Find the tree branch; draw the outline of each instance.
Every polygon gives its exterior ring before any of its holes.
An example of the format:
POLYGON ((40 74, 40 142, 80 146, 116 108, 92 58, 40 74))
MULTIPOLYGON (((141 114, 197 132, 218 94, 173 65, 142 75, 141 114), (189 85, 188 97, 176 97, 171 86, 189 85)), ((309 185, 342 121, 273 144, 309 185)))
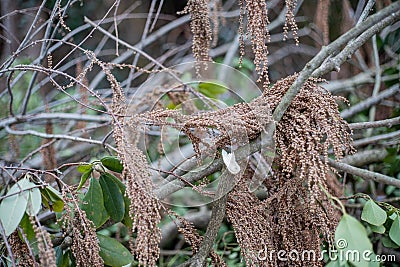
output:
POLYGON ((328 159, 328 161, 329 165, 339 170, 358 176, 364 179, 369 180, 376 181, 376 182, 394 186, 400 188, 400 180, 384 175, 379 173, 373 172, 355 167, 351 166, 347 164, 330 159, 328 159))
POLYGON ((92 115, 83 114, 65 113, 39 113, 41 114, 19 116, 15 117, 5 118, 7 119, 0 120, 0 129, 4 128, 11 125, 21 123, 37 121, 52 120, 71 120, 82 121, 102 123, 107 122, 111 122, 110 116, 92 115))
POLYGON ((346 119, 370 107, 379 103, 385 99, 394 95, 399 92, 400 88, 398 84, 391 86, 390 88, 385 90, 373 97, 369 97, 369 98, 355 105, 348 109, 341 112, 341 116, 346 119))
POLYGON ((386 127, 390 128, 395 125, 399 125, 400 123, 400 116, 398 117, 392 118, 378 121, 368 122, 353 123, 349 124, 350 129, 354 130, 359 129, 377 128, 382 127, 386 127))

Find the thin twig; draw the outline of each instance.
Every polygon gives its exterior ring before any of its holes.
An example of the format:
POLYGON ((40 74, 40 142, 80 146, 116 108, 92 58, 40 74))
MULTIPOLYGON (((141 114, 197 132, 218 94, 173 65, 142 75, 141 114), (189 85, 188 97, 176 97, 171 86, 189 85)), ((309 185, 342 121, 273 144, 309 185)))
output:
MULTIPOLYGON (((8 126, 6 126, 5 129, 9 134, 18 135, 31 135, 47 139, 60 139, 71 140, 77 142, 82 142, 92 144, 103 145, 103 142, 99 140, 89 139, 84 138, 75 136, 72 136, 60 134, 51 134, 43 133, 32 130, 27 130, 21 131, 13 130, 8 126)), ((111 149, 116 150, 115 148, 108 144, 105 145, 111 149)))
POLYGON ((8 255, 10 258, 11 263, 13 267, 16 267, 16 263, 13 252, 12 251, 11 247, 9 243, 2 224, 0 220, 0 233, 2 237, 4 243, 6 247, 8 254, 8 255))

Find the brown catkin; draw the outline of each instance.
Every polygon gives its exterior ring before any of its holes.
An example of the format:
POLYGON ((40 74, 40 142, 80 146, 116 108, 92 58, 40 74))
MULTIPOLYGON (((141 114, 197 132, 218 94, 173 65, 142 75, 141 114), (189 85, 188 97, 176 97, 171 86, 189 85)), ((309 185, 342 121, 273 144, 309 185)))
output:
POLYGON ((9 239, 9 243, 11 247, 11 249, 15 259, 18 261, 18 266, 21 267, 31 267, 35 266, 35 267, 39 266, 35 259, 36 258, 33 258, 29 251, 28 245, 19 238, 18 232, 15 231, 14 233, 10 235, 9 239))
POLYGON ((30 221, 32 225, 35 235, 37 242, 38 250, 39 254, 40 266, 47 267, 57 267, 56 262, 55 251, 53 248, 50 236, 50 234, 39 225, 38 224, 38 220, 33 217, 30 217, 30 221))
MULTIPOLYGON (((189 0, 186 6, 183 11, 177 13, 180 14, 185 14, 190 13, 191 20, 190 25, 191 30, 193 35, 192 48, 193 55, 197 61, 207 61, 211 60, 209 52, 211 45, 213 31, 212 30, 210 18, 210 11, 209 4, 208 0, 189 0)), ((219 26, 214 18, 214 29, 219 26)))
POLYGON ((100 251, 99 242, 97 238, 95 227, 91 221, 86 217, 86 213, 78 205, 76 196, 68 194, 64 190, 63 194, 63 198, 66 203, 70 203, 71 205, 66 204, 64 207, 65 211, 61 219, 64 233, 72 237, 72 244, 71 249, 76 261, 76 265, 84 267, 97 266, 103 266, 103 261, 99 254, 100 251))

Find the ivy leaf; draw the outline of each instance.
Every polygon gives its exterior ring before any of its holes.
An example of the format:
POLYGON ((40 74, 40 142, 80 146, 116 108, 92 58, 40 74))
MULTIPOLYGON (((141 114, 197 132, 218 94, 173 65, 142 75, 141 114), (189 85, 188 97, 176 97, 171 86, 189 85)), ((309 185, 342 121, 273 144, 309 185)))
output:
POLYGON ((99 180, 103 193, 104 204, 105 208, 112 219, 116 222, 120 222, 124 217, 125 210, 125 206, 122 193, 118 186, 109 175, 108 173, 104 173, 100 176, 99 180))
POLYGON ((100 252, 99 253, 103 260, 104 264, 115 267, 125 266, 133 262, 134 258, 127 248, 120 243, 114 239, 97 233, 97 237, 99 241, 100 252))
POLYGON ((380 207, 372 200, 368 200, 364 206, 363 211, 361 217, 361 219, 367 222, 372 225, 379 226, 384 224, 387 218, 387 215, 385 211, 380 207))
POLYGON ((3 200, 0 205, 0 220, 4 229, 6 237, 13 233, 18 226, 25 212, 28 203, 29 197, 29 189, 36 186, 32 183, 26 178, 23 178, 18 182, 11 187, 6 196, 3 200))
POLYGON ((91 170, 93 165, 94 164, 88 163, 82 163, 77 167, 77 171, 83 174, 84 173, 85 173, 91 170))
POLYGON ((400 246, 400 217, 398 216, 396 216, 396 217, 392 224, 389 232, 389 236, 393 242, 400 246))
POLYGON ((27 206, 26 213, 30 216, 34 216, 38 214, 41 208, 42 201, 41 194, 39 188, 34 188, 29 191, 29 200, 27 206))
POLYGON ((89 170, 85 172, 81 175, 81 179, 79 184, 77 188, 78 191, 84 184, 85 184, 87 180, 90 176, 92 172, 92 168, 89 169, 89 170))
POLYGON ((86 212, 88 219, 92 221, 96 228, 100 227, 102 225, 106 222, 109 217, 105 209, 103 199, 103 194, 102 189, 99 182, 95 178, 91 178, 89 188, 83 199, 83 203, 81 208, 86 212))
MULTIPOLYGON (((341 219, 337 228, 335 232, 335 241, 339 254, 344 253, 340 255, 348 255, 348 253, 352 253, 355 251, 359 251, 359 255, 363 255, 362 253, 365 251, 373 251, 371 242, 370 241, 366 230, 362 224, 356 219, 348 214, 344 214, 341 219)), ((355 266, 365 267, 370 265, 364 258, 360 256, 360 260, 352 258, 348 259, 349 262, 355 266)))
POLYGON ((123 166, 121 162, 117 157, 111 156, 106 156, 101 159, 101 164, 102 162, 103 166, 110 170, 118 173, 122 173, 123 169, 123 166))

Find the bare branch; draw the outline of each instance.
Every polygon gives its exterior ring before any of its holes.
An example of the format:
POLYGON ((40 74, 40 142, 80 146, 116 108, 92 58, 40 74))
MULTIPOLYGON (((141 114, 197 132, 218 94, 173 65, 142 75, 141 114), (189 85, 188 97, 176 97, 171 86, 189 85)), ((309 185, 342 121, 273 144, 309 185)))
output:
POLYGON ((348 126, 353 130, 360 129, 375 128, 382 127, 386 127, 391 128, 392 126, 400 124, 400 116, 394 118, 377 121, 369 122, 352 123, 348 126))
POLYGON ((346 119, 351 117, 359 112, 379 103, 385 99, 390 97, 394 95, 399 92, 400 88, 398 84, 397 84, 381 92, 374 97, 371 97, 355 105, 348 109, 341 112, 341 116, 346 119))
POLYGON ((396 131, 394 132, 388 133, 370 137, 368 137, 354 141, 353 146, 357 147, 376 143, 383 140, 390 139, 399 139, 400 142, 400 131, 396 131))
POLYGON ((111 120, 109 116, 93 115, 82 114, 68 113, 39 113, 41 114, 19 116, 8 118, 0 120, 0 129, 4 128, 11 125, 20 123, 37 121, 50 120, 71 120, 82 121, 102 123, 106 122, 110 122, 111 120))
POLYGON ((396 187, 400 188, 400 180, 384 175, 379 173, 373 172, 355 167, 351 166, 347 164, 330 159, 328 159, 328 161, 329 165, 339 170, 358 176, 366 180, 370 180, 374 181, 388 185, 392 185, 396 187))

